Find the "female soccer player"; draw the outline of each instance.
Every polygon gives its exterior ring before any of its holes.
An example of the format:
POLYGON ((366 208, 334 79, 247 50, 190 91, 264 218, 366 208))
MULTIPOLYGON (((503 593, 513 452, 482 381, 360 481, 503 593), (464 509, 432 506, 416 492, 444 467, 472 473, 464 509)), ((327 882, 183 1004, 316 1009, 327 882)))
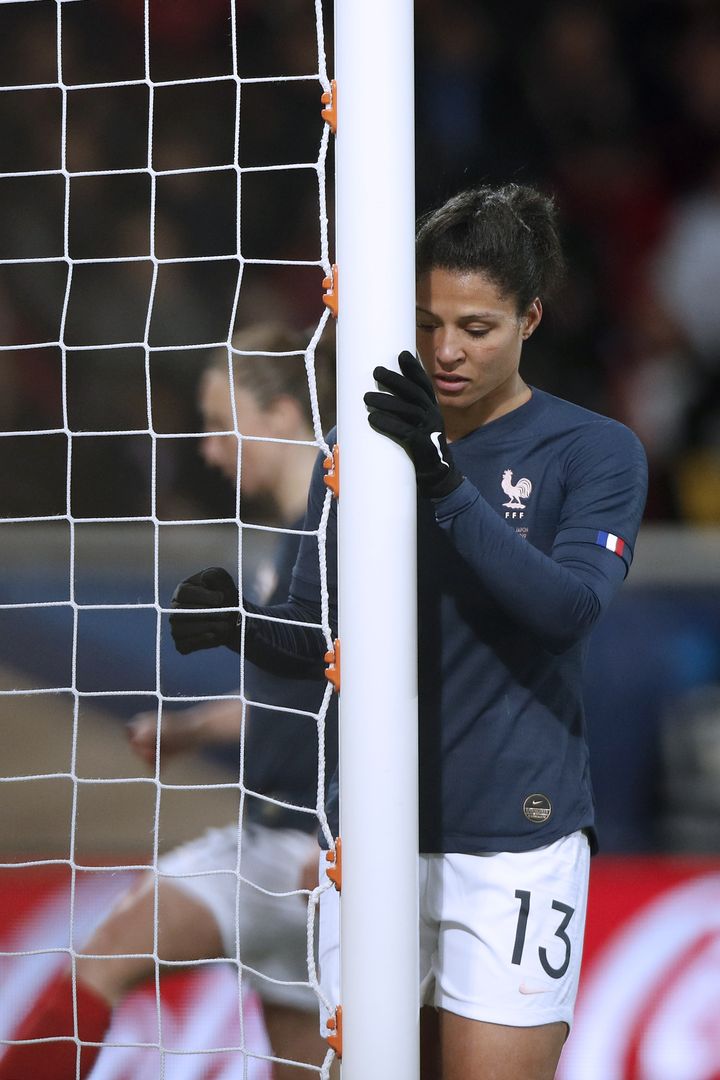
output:
MULTIPOLYGON (((597 846, 580 683, 589 634, 627 574, 645 501, 647 464, 639 441, 626 427, 527 385, 518 371, 523 344, 540 326, 544 301, 561 278, 563 262, 553 201, 531 187, 512 185, 461 192, 420 222, 417 237, 417 358, 403 352, 399 372, 375 368, 379 389, 365 396, 372 428, 402 444, 414 463, 418 488, 421 994, 424 1011, 423 1078, 434 1080, 552 1080, 571 1022, 580 966, 591 850, 597 846)), ((314 632, 253 620, 253 653, 261 663, 293 654, 313 671, 323 646, 314 632)), ((176 644, 181 651, 234 642, 238 630, 226 614, 208 618, 188 611, 171 616, 176 644)), ((286 612, 293 618, 317 622, 317 573, 310 546, 301 546, 286 612)), ((328 892, 321 913, 321 956, 332 955, 326 938, 334 923, 335 891, 328 892)), ((176 593, 179 607, 208 606, 206 592, 185 582, 176 593)), ((309 513, 315 516, 323 494, 319 469, 311 483, 309 513)), ((229 604, 234 584, 227 580, 224 603, 229 604)))
MULTIPOLYGON (((312 808, 317 804, 318 748, 315 718, 279 711, 284 707, 318 714, 327 683, 279 678, 246 664, 245 669, 245 697, 275 708, 250 707, 246 716, 242 780, 247 791, 241 837, 236 820, 160 857, 158 888, 158 954, 161 961, 186 962, 219 957, 235 958, 238 938, 242 962, 269 978, 244 974, 244 984, 258 991, 273 1052, 279 1057, 320 1064, 326 1051, 317 1028, 317 998, 307 985, 307 911, 302 897, 291 893, 307 885, 307 865, 317 866, 317 817, 279 804, 312 808), (237 883, 238 841, 242 876, 260 888, 237 883)), ((232 412, 226 352, 220 352, 202 375, 199 402, 207 432, 233 432, 235 423, 243 435, 281 441, 245 441, 239 487, 245 499, 261 496, 273 504, 277 524, 294 530, 302 527, 309 482, 316 454, 307 378, 302 355, 233 356, 235 419, 232 412)), ((112 1010, 134 986, 154 975, 154 874, 148 873, 124 896, 93 933, 76 962, 76 984, 79 1034, 82 1041, 101 1044, 112 1019, 112 1010)), ((181 712, 162 711, 161 750, 164 755, 205 745, 239 743, 243 708, 236 700, 203 703, 181 712)), ((83 1046, 79 1075, 76 1071, 77 1045, 69 1040, 11 1046, 0 1062, 0 1080, 40 1077, 65 1080, 89 1076, 100 1047, 83 1046)), ((24 1040, 71 1036, 74 1030, 70 977, 64 973, 45 992, 13 1038, 24 1040)), ((270 603, 286 599, 300 537, 289 533, 283 536, 272 561, 260 565, 256 596, 270 603)), ((271 324, 247 327, 234 343, 238 349, 276 354, 304 349, 307 338, 271 324)), ((213 434, 200 441, 205 461, 236 483, 238 460, 236 436, 213 434)), ((131 745, 154 768, 158 718, 156 712, 139 714, 130 724, 131 745)), ((334 385, 328 349, 321 343, 315 358, 322 416, 334 409, 334 385)), ((327 717, 326 766, 333 771, 337 756, 336 731, 331 715, 327 717)), ((293 1065, 275 1065, 273 1080, 296 1077, 293 1065)))

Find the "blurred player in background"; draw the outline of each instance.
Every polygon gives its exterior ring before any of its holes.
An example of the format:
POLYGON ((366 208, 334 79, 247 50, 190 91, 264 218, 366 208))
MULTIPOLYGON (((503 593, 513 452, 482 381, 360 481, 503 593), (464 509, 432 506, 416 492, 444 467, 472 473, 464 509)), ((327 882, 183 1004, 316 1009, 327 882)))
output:
MULTIPOLYGON (((245 789, 264 797, 245 796, 242 833, 234 821, 160 857, 158 885, 158 955, 161 961, 187 962, 220 957, 235 958, 237 947, 242 963, 268 976, 269 980, 243 973, 243 984, 257 989, 273 1053, 280 1057, 320 1064, 327 1049, 317 1031, 317 997, 308 987, 281 983, 307 983, 307 911, 302 895, 272 896, 310 886, 308 866, 317 873, 317 815, 286 809, 280 802, 314 809, 317 800, 318 748, 315 718, 252 706, 246 713, 242 778, 245 789), (238 843, 241 875, 264 891, 237 883, 238 843)), ((276 440, 306 440, 312 444, 245 441, 242 446, 240 486, 242 497, 271 500, 278 526, 301 530, 316 451, 307 376, 302 355, 233 355, 234 393, 238 430, 244 435, 276 440)), ((154 975, 154 874, 146 874, 131 888, 94 932, 76 963, 78 1029, 82 1041, 102 1043, 116 1006, 133 987, 154 975), (92 954, 118 958, 90 959, 92 954)), ((162 711, 160 745, 163 756, 202 746, 239 744, 243 707, 237 699, 202 703, 182 711, 162 711)), ((89 1075, 101 1047, 82 1046, 79 1074, 75 1042, 49 1042, 9 1047, 0 1062, 0 1080, 75 1080, 89 1075)), ((246 662, 244 693, 249 701, 319 713, 327 681, 278 679, 246 662)), ((46 1039, 74 1033, 71 978, 65 973, 51 983, 14 1035, 16 1039, 46 1039)), ((214 357, 201 379, 199 402, 206 432, 234 431, 226 352, 214 357)), ((286 600, 300 537, 284 533, 271 560, 261 564, 252 594, 257 602, 276 604, 286 600)), ((304 350, 307 339, 270 324, 246 328, 233 342, 237 350, 274 353, 304 350)), ((235 436, 207 435, 200 443, 205 461, 235 483, 238 471, 238 441, 235 436)), ((321 341, 315 356, 320 417, 331 421, 334 414, 334 377, 330 352, 321 341)), ((154 769, 158 714, 147 712, 130 721, 131 745, 154 769)), ((334 702, 326 720, 326 767, 332 775, 338 757, 334 702)), ((274 1080, 297 1076, 293 1066, 274 1065, 274 1080)))
MULTIPOLYGON (((365 396, 372 428, 402 445, 414 464, 418 491, 420 799, 420 1000, 423 1008, 423 1080, 552 1080, 572 1019, 582 953, 590 853, 596 843, 582 694, 582 675, 589 633, 627 575, 645 500, 648 475, 643 447, 629 428, 525 384, 518 370, 524 344, 541 323, 543 303, 563 276, 563 261, 553 201, 533 188, 514 184, 464 191, 421 221, 417 238, 417 358, 401 353, 399 373, 376 367, 374 375, 381 389, 365 396)), ((279 669, 290 653, 314 672, 324 649, 320 634, 308 628, 252 619, 253 657, 279 669)), ((238 648, 236 617, 178 611, 171 616, 172 635, 182 653, 219 644, 238 648)), ((306 623, 318 622, 318 559, 304 542, 292 578, 291 601, 276 612, 306 623)), ((331 1001, 337 1001, 338 897, 331 889, 321 899, 319 948, 322 982, 331 1001)), ((237 588, 228 573, 223 591, 217 569, 212 593, 198 574, 180 585, 175 598, 178 608, 236 606, 237 588)), ((317 464, 310 490, 308 514, 312 519, 323 499, 323 475, 317 464)), ((335 818, 335 792, 328 816, 335 818)), ((327 576, 334 590, 334 565, 327 576)))

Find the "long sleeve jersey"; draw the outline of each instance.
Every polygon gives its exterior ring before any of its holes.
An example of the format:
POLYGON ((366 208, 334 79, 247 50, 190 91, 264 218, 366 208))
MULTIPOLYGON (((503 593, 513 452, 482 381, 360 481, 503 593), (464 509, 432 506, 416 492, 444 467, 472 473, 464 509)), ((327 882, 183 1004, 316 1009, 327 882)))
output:
MULTIPOLYGON (((244 668, 244 688, 246 697, 252 701, 242 757, 244 786, 252 793, 245 800, 245 819, 258 822, 268 827, 293 828, 312 833, 318 827, 315 815, 289 809, 281 803, 310 808, 315 807, 318 795, 319 750, 315 714, 319 713, 327 683, 321 672, 316 678, 278 678, 276 672, 260 669, 248 661, 244 668)), ((291 576, 299 548, 299 536, 291 531, 282 536, 271 561, 261 564, 254 587, 255 594, 259 596, 263 588, 259 578, 268 577, 271 583, 265 586, 266 603, 271 607, 285 600, 289 592, 291 576)), ((335 700, 331 699, 324 730, 324 770, 328 780, 337 768, 337 709, 335 700)), ((293 529, 302 529, 302 520, 291 524, 293 529)))
MULTIPOLYGON (((420 835, 422 852, 529 851, 584 827, 595 844, 593 803, 582 695, 582 674, 589 634, 628 572, 645 501, 647 482, 646 458, 638 438, 623 425, 535 389, 527 403, 452 443, 453 459, 465 478, 456 490, 441 500, 418 500, 418 618, 420 835)), ((260 664, 284 654, 315 672, 323 646, 316 632, 280 628, 285 637, 278 641, 273 624, 259 622, 255 646, 260 664)), ((295 566, 287 615, 317 622, 319 587, 317 540, 305 537, 295 566)), ((309 490, 308 527, 317 521, 325 491, 319 467, 309 490)), ((332 597, 336 590, 335 507, 328 529, 328 584, 332 597)), ((383 704, 368 680, 368 709, 383 704)))

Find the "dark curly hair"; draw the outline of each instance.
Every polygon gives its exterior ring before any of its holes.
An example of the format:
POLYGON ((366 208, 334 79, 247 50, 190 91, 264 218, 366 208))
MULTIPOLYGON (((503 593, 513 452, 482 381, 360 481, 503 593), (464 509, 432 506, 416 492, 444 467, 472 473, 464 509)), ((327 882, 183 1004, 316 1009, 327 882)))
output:
POLYGON ((558 232, 557 213, 554 200, 532 187, 513 183, 497 187, 483 186, 457 194, 419 219, 416 236, 416 264, 418 278, 432 269, 483 273, 493 282, 503 296, 515 298, 518 314, 525 312, 535 297, 546 298, 560 285, 564 277, 565 264, 558 232))

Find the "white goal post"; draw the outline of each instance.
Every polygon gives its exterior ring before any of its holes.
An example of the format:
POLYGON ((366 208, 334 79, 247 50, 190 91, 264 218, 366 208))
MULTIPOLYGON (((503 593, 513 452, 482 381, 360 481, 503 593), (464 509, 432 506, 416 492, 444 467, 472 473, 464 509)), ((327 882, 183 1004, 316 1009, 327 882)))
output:
POLYGON ((413 0, 339 0, 335 7, 336 70, 338 126, 336 156, 338 297, 338 419, 342 472, 339 512, 339 592, 342 687, 340 698, 341 824, 343 873, 341 904, 341 974, 343 1021, 343 1080, 415 1080, 419 1076, 417 853, 416 493, 412 467, 404 451, 370 429, 362 393, 373 387, 372 370, 378 364, 395 367, 398 352, 415 347, 414 203, 413 0))
MULTIPOLYGON (((272 83, 328 90, 323 13, 332 0, 303 0, 315 23, 318 71, 287 74, 245 72, 238 60, 238 3, 226 0, 226 59, 201 74, 156 64, 152 21, 156 0, 130 5, 127 58, 118 44, 118 70, 82 64, 83 14, 103 22, 93 0, 0 0, 7 26, 21 26, 14 5, 31 17, 38 70, 0 76, 0 99, 21 103, 19 122, 40 131, 50 153, 0 161, 1 182, 41 184, 49 212, 41 216, 36 193, 20 204, 32 227, 17 229, 0 250, 0 272, 35 272, 46 305, 0 330, 0 350, 14 362, 45 351, 57 362, 59 407, 27 425, 21 412, 0 429, 0 447, 11 457, 9 438, 62 446, 63 461, 45 504, 6 508, 0 523, 15 534, 16 550, 52 572, 30 593, 0 593, 0 616, 15 618, 16 638, 23 615, 38 615, 36 654, 53 663, 21 685, 0 686, 0 705, 35 700, 44 723, 46 704, 67 709, 68 740, 45 763, 36 763, 30 737, 0 777, 0 790, 22 783, 39 807, 51 781, 69 793, 69 842, 50 857, 10 852, 0 871, 68 870, 68 901, 49 942, 1 942, 0 959, 19 968, 36 954, 46 964, 36 984, 29 976, 0 1021, 0 1062, 6 1045, 95 1047, 157 1058, 161 1071, 193 1076, 193 1056, 215 1054, 214 1065, 258 1075, 280 1059, 245 1026, 243 1000, 252 990, 246 971, 270 982, 288 982, 252 968, 236 945, 231 1043, 198 1012, 176 1047, 161 1007, 160 972, 179 962, 159 955, 158 881, 175 875, 159 868, 173 796, 215 789, 241 801, 251 796, 314 815, 329 839, 323 804, 325 698, 318 714, 290 709, 318 722, 318 804, 300 808, 245 787, 245 717, 248 705, 287 713, 287 707, 250 700, 239 659, 233 691, 175 678, 169 628, 168 571, 236 559, 238 575, 253 562, 250 538, 299 530, 243 520, 238 480, 235 509, 208 519, 168 497, 179 441, 237 435, 241 476, 243 446, 265 441, 325 447, 314 369, 315 348, 329 319, 317 287, 316 306, 323 314, 306 348, 281 353, 306 366, 315 440, 261 437, 240 430, 235 403, 229 430, 179 430, 162 415, 163 370, 159 361, 181 354, 177 370, 199 373, 210 352, 227 352, 230 387, 237 357, 272 354, 232 345, 242 321, 241 286, 258 268, 310 269, 319 282, 330 269, 325 166, 330 135, 307 98, 321 146, 308 159, 290 162, 243 157, 239 103, 272 83), (77 962, 86 952, 89 930, 81 917, 89 880, 120 871, 153 873, 154 901, 151 950, 155 973, 154 1029, 93 1039, 80 1036, 77 962), (226 776, 168 778, 160 760, 162 724, 178 706, 235 699, 243 716, 239 764, 226 776), (240 226, 253 218, 252 182, 290 171, 317 185, 319 244, 315 258, 294 258, 302 250, 255 252, 240 226), (235 213, 227 247, 189 248, 160 192, 168 180, 227 174, 235 213), (109 866, 86 860, 84 824, 108 791, 132 784, 149 797, 151 853, 131 858, 120 844, 109 866), (234 136, 214 158, 185 159, 168 118, 194 84, 228 86, 234 136), (158 717, 154 764, 106 766, 104 753, 85 754, 95 700, 112 703, 104 719, 116 722, 137 698, 158 717), (117 460, 138 460, 138 491, 149 496, 123 510, 122 493, 109 510, 79 496, 88 452, 112 438, 126 440, 117 460), (47 975, 70 971, 73 1017, 69 1033, 16 1036, 16 1029, 47 975), (144 95, 126 121, 148 135, 143 149, 108 159, 81 151, 107 129, 137 89, 144 95), (171 272, 223 263, 233 286, 208 316, 188 303, 196 277, 166 287, 171 272), (84 181, 142 179, 142 195, 127 194, 128 206, 111 207, 82 217, 84 181), (97 408, 94 394, 76 404, 77 384, 103 378, 102 360, 112 352, 129 366, 96 400, 117 396, 134 404, 116 417, 97 408), (108 105, 81 105, 97 92, 123 92, 108 105), (96 641, 96 614, 119 619, 96 641), (40 272, 60 271, 46 290, 40 272), (80 358, 99 362, 79 375, 80 358), (129 567, 127 590, 115 567, 129 567), (147 640, 151 645, 140 659, 135 644, 147 640)), ((413 0, 334 0, 336 181, 337 416, 340 457, 339 535, 340 753, 342 1080, 419 1080, 416 483, 405 451, 370 429, 362 395, 373 387, 374 366, 396 367, 398 352, 415 347, 413 0)), ((244 877, 241 841, 232 871, 239 903, 241 881, 262 892, 292 898, 310 892, 307 925, 308 985, 322 1001, 313 954, 315 905, 330 881, 280 894, 244 877)), ((326 566, 325 513, 317 531, 322 577, 326 566)), ((329 644, 327 582, 323 582, 322 629, 329 644)), ((332 1054, 321 1065, 297 1064, 327 1080, 332 1054)), ((288 121, 281 108, 272 113, 281 135, 288 121)))

